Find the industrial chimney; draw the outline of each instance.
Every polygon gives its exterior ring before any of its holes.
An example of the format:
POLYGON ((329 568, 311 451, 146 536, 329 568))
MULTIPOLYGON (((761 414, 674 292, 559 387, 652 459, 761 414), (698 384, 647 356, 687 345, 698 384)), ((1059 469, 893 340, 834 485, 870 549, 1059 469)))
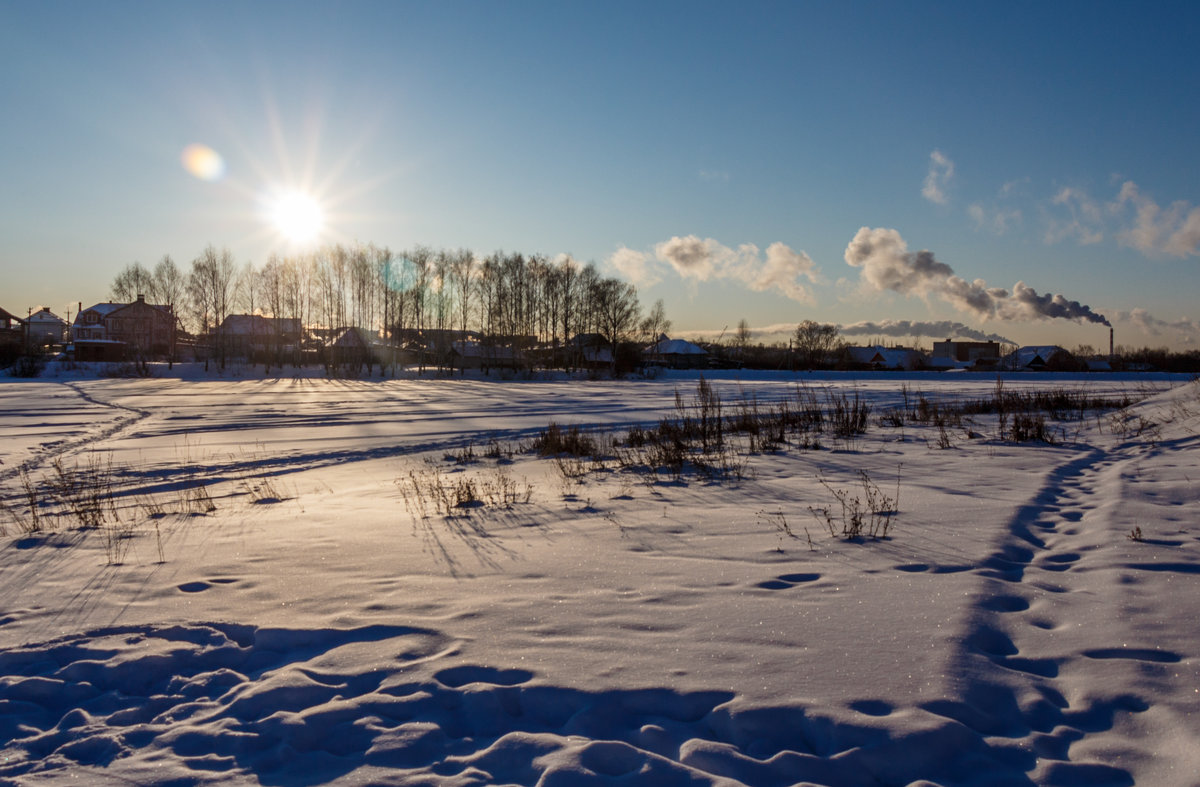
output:
POLYGON ((1110 350, 1109 354, 1111 359, 1115 357, 1114 350, 1114 331, 1112 326, 1110 324, 1110 350))

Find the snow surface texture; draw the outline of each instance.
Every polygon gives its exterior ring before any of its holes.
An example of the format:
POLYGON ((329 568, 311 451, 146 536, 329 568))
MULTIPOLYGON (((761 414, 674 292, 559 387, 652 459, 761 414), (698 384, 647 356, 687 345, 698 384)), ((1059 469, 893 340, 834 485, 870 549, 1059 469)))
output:
MULTIPOLYGON (((695 375, 631 382, 436 380, 75 380, 2 383, 0 470, 8 496, 19 492, 18 468, 37 478, 52 463, 103 451, 126 489, 120 561, 102 532, 62 527, 25 535, 8 522, 0 587, 0 784, 520 784, 524 785, 1197 784, 1200 771, 1200 531, 1196 525, 1200 390, 1160 379, 1017 377, 1009 388, 1051 386, 1149 397, 1126 413, 1067 422, 1058 445, 999 441, 993 416, 953 429, 948 449, 930 425, 880 426, 852 441, 752 455, 744 479, 649 479, 608 466, 573 479, 530 453, 485 450, 528 440, 551 421, 611 428, 653 422, 695 387, 695 375), (832 537, 809 509, 832 504, 830 489, 854 490, 862 470, 900 500, 889 539, 857 542, 832 537), (411 477, 512 484, 530 499, 420 516, 396 481, 411 477), (215 508, 201 511, 180 501, 202 484, 215 508)), ((791 395, 798 380, 817 390, 857 391, 880 414, 918 390, 934 399, 987 396, 996 380, 977 376, 730 376, 715 383, 727 403, 751 395, 766 403, 791 395)))

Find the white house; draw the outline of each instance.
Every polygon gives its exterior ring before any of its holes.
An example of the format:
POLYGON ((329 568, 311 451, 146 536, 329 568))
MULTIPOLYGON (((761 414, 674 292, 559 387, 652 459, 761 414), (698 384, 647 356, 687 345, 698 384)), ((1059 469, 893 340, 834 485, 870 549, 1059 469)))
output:
POLYGON ((51 312, 49 307, 42 307, 37 311, 31 314, 26 320, 28 342, 32 345, 61 344, 66 338, 67 332, 67 322, 51 312))

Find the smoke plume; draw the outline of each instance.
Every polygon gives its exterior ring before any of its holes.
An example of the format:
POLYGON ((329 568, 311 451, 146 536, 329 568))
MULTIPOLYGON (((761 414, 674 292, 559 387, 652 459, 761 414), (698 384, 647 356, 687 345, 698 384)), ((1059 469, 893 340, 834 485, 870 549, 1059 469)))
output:
POLYGON ((960 310, 985 320, 994 318, 1011 321, 1035 319, 1064 319, 1109 325, 1108 320, 1085 305, 1056 294, 1040 294, 1023 282, 1016 282, 1011 293, 1005 289, 989 287, 983 279, 968 281, 956 275, 950 266, 937 260, 931 251, 909 252, 903 239, 895 229, 862 227, 848 245, 844 257, 848 264, 861 269, 860 278, 863 284, 878 291, 889 291, 926 298, 936 297, 960 310))
POLYGON ((992 341, 1012 343, 1008 338, 998 334, 984 332, 955 321, 929 321, 885 320, 880 322, 864 321, 842 326, 838 329, 843 335, 854 336, 921 337, 934 338, 957 338, 978 341, 992 341))

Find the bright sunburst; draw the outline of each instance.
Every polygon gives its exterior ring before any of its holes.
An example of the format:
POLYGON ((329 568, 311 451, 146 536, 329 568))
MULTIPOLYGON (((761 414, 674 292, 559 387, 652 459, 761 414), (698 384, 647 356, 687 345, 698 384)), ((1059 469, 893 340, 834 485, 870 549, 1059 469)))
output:
POLYGON ((319 203, 311 195, 298 191, 290 191, 278 194, 268 208, 270 221, 283 238, 292 243, 299 244, 309 243, 317 238, 323 229, 324 213, 319 203))

